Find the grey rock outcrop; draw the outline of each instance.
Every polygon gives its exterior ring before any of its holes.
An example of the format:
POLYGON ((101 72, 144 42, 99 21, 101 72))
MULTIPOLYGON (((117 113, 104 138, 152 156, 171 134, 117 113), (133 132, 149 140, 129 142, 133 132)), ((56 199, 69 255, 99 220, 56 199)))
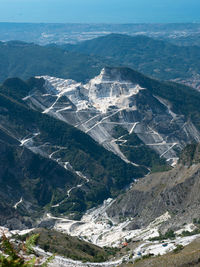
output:
POLYGON ((200 164, 192 165, 190 167, 179 164, 172 170, 167 172, 150 174, 144 178, 139 180, 133 184, 132 188, 123 195, 119 196, 113 204, 107 211, 108 215, 112 218, 118 221, 122 218, 132 217, 134 219, 127 228, 133 229, 135 224, 139 225, 141 227, 146 226, 155 219, 168 211, 171 216, 170 220, 161 227, 178 229, 185 223, 191 223, 194 218, 200 218, 200 196, 199 192, 200 186, 200 164))

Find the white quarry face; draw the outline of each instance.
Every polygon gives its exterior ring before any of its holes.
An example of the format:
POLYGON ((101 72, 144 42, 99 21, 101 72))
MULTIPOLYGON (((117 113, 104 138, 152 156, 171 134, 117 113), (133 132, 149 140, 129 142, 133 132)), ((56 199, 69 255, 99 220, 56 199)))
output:
POLYGON ((121 69, 111 68, 104 68, 99 75, 89 81, 85 84, 79 83, 70 79, 63 79, 54 77, 44 76, 46 93, 45 94, 38 91, 33 92, 28 96, 24 98, 32 108, 39 109, 46 113, 72 125, 78 128, 88 134, 107 149, 118 155, 126 162, 130 162, 120 150, 121 146, 126 145, 126 137, 122 136, 116 139, 113 135, 113 131, 114 127, 119 126, 127 130, 128 134, 136 133, 139 138, 148 146, 156 151, 159 155, 167 160, 173 167, 177 162, 177 148, 182 149, 188 142, 195 141, 200 142, 200 134, 192 123, 187 121, 182 115, 175 114, 171 109, 170 103, 160 97, 152 95, 148 88, 142 88, 140 85, 122 77, 121 69))
POLYGON ((130 101, 130 97, 139 93, 139 91, 143 89, 138 85, 127 81, 123 81, 118 74, 114 75, 113 80, 112 80, 110 76, 106 74, 105 69, 103 69, 100 74, 100 75, 91 80, 90 81, 89 83, 84 86, 88 89, 88 94, 89 98, 93 105, 96 109, 105 114, 110 106, 114 106, 118 108, 124 108, 128 109, 129 107, 130 101))
POLYGON ((46 87, 48 91, 60 97, 64 95, 68 97, 72 103, 76 106, 78 110, 86 109, 92 107, 98 111, 102 113, 106 113, 109 107, 124 108, 128 109, 131 102, 130 97, 138 94, 140 90, 144 90, 138 84, 134 84, 128 81, 122 80, 119 74, 113 75, 113 81, 111 78, 106 72, 104 68, 99 75, 91 80, 86 84, 76 83, 75 81, 68 79, 68 80, 47 76, 42 76, 46 82, 46 87))

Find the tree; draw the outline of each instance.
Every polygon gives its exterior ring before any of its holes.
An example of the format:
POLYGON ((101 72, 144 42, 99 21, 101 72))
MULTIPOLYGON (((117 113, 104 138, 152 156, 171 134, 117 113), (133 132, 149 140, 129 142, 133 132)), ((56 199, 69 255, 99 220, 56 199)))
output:
POLYGON ((34 251, 33 247, 35 243, 39 236, 39 234, 34 234, 27 238, 25 243, 20 243, 16 242, 16 244, 12 243, 11 242, 6 236, 7 235, 3 234, 2 237, 0 245, 0 251, 1 249, 0 258, 0 267, 29 267, 40 266, 44 267, 48 266, 48 263, 52 260, 54 256, 49 257, 46 261, 42 263, 40 259, 35 256, 33 256, 34 251))

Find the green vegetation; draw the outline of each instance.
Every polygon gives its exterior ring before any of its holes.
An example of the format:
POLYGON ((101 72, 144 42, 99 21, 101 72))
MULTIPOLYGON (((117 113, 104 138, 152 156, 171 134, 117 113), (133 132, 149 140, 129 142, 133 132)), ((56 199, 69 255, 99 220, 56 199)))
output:
POLYGON ((145 74, 162 80, 166 80, 178 78, 185 78, 193 76, 191 70, 194 72, 199 73, 200 63, 200 47, 190 46, 186 47, 173 45, 165 41, 155 40, 145 36, 131 36, 119 34, 111 34, 105 36, 83 42, 73 46, 66 46, 66 49, 70 49, 74 51, 97 56, 97 55, 110 60, 116 61, 121 65, 135 69, 145 74))
POLYGON ((1 59, 0 66, 0 72, 1 82, 10 77, 19 77, 25 79, 38 75, 49 75, 64 78, 71 78, 80 81, 84 81, 97 75, 104 66, 123 66, 135 69, 145 74, 162 80, 166 80, 179 78, 186 79, 194 73, 198 73, 200 67, 199 62, 200 48, 194 46, 182 47, 170 44, 164 41, 155 40, 151 38, 143 36, 137 36, 133 37, 119 34, 112 34, 74 45, 64 45, 60 47, 55 45, 51 46, 42 46, 20 42, 14 42, 0 43, 0 55, 1 59))
POLYGON ((161 158, 160 157, 154 150, 145 145, 139 137, 133 132, 134 133, 125 135, 123 139, 127 140, 127 142, 119 147, 121 150, 131 162, 151 168, 152 172, 161 171, 166 171, 170 169, 170 168, 166 163, 165 159, 161 158))
POLYGON ((55 119, 49 116, 30 109, 23 104, 20 100, 23 95, 34 86, 34 79, 25 83, 17 79, 12 79, 5 82, 0 89, 0 100, 2 123, 8 124, 16 135, 24 137, 36 131, 40 133, 36 138, 37 143, 43 143, 47 142, 54 146, 60 146, 64 147, 62 158, 67 161, 77 170, 81 171, 90 178, 90 182, 85 187, 74 189, 71 193, 70 198, 66 197, 67 190, 80 182, 80 178, 56 164, 56 163, 27 151, 23 153, 24 149, 21 147, 13 147, 8 144, 9 148, 3 151, 1 157, 5 159, 1 162, 7 165, 2 166, 3 174, 3 184, 6 191, 6 184, 11 186, 15 185, 16 194, 20 195, 25 190, 40 207, 44 207, 50 203, 56 204, 58 200, 64 202, 58 207, 50 209, 55 214, 61 213, 68 214, 73 214, 77 219, 86 209, 102 203, 104 199, 115 196, 128 184, 135 178, 141 177, 147 173, 147 169, 140 167, 135 167, 130 164, 127 164, 114 154, 106 150, 95 142, 92 138, 73 127, 61 121, 55 119), (14 163, 10 168, 6 167, 12 162, 14 163), (24 155, 23 162, 20 155, 24 155), (21 163, 24 167, 20 169, 21 163), (16 88, 23 88, 20 91, 16 88))
POLYGON ((103 248, 98 247, 90 243, 81 240, 76 237, 72 237, 69 235, 58 232, 54 230, 38 229, 33 232, 39 234, 36 244, 44 250, 59 255, 75 260, 79 260, 85 262, 102 262, 106 261, 113 256, 118 252, 118 248, 111 248, 107 247, 103 248))
MULTIPOLYGON (((113 34, 84 42, 75 46, 68 46, 62 49, 55 46, 42 47, 34 44, 28 44, 20 42, 16 42, 0 43, 0 55, 1 59, 0 66, 0 76, 2 81, 9 77, 18 77, 27 78, 37 75, 49 75, 66 78, 70 78, 81 81, 94 77, 105 65, 119 65, 128 66, 144 73, 160 79, 172 79, 178 77, 186 77, 191 75, 190 70, 199 71, 199 51, 200 47, 180 47, 172 45, 162 41, 158 41, 147 37, 142 36, 132 37, 124 35, 113 34), (110 59, 99 60, 97 57, 80 54, 76 51, 83 53, 99 54, 110 59), (69 49, 75 50, 69 53, 69 49)), ((126 69, 126 77, 134 82, 138 82, 142 86, 149 89, 154 94, 160 96, 168 100, 172 103, 172 109, 177 112, 184 115, 196 125, 200 129, 199 109, 200 93, 188 87, 179 84, 171 83, 162 83, 148 78, 136 72, 126 69)))
POLYGON ((148 259, 154 256, 154 254, 150 253, 149 254, 141 256, 141 257, 136 259, 135 262, 136 263, 143 260, 148 259))
POLYGON ((198 228, 197 228, 192 231, 191 232, 187 231, 183 231, 181 234, 182 237, 195 235, 200 234, 200 229, 198 228))
POLYGON ((179 253, 180 251, 184 249, 183 245, 177 245, 175 249, 172 251, 175 253, 179 253))
MULTIPOLYGON (((90 183, 85 184, 83 187, 72 190, 70 197, 66 197, 67 190, 73 186, 76 186, 80 180, 76 175, 66 171, 52 162, 39 156, 32 156, 30 161, 24 159, 23 167, 25 163, 24 172, 11 172, 8 165, 14 162, 16 167, 20 158, 21 148, 17 149, 14 147, 4 150, 1 155, 9 161, 3 169, 3 182, 0 181, 2 186, 7 190, 6 183, 10 185, 15 185, 18 196, 21 196, 21 192, 30 190, 30 195, 35 202, 37 207, 49 208, 50 204, 55 204, 63 200, 62 204, 58 207, 49 209, 56 214, 73 214, 77 219, 86 209, 102 203, 105 198, 114 197, 120 193, 124 188, 128 184, 136 178, 142 177, 148 172, 147 167, 152 169, 152 171, 164 171, 168 169, 164 161, 152 150, 144 145, 142 142, 134 133, 126 136, 127 142, 121 147, 122 151, 128 159, 143 166, 144 167, 136 167, 130 164, 127 164, 114 154, 106 150, 95 142, 92 138, 71 126, 46 115, 30 109, 23 102, 21 98, 26 95, 32 88, 37 87, 42 91, 43 80, 37 80, 33 78, 25 82, 16 78, 5 81, 0 88, 0 103, 1 109, 0 114, 2 123, 9 127, 12 132, 19 138, 27 136, 29 133, 40 132, 40 135, 36 137, 38 143, 49 143, 53 146, 63 146, 66 148, 62 152, 62 157, 72 165, 75 169, 83 172, 90 179, 90 183), (57 173, 53 179, 49 171, 53 169, 57 173), (16 178, 20 174, 21 179, 16 178), (57 180, 56 177, 62 177, 57 180)), ((200 98, 200 94, 188 87, 172 83, 163 83, 150 79, 139 73, 127 68, 122 68, 120 71, 122 79, 130 80, 134 83, 138 83, 153 94, 168 99, 172 105, 172 110, 183 115, 200 129, 200 113, 199 108, 200 98)), ((120 128, 114 129, 116 137, 126 134, 126 130, 120 128)), ((24 49, 28 49, 28 45, 24 45, 24 49)))
POLYGON ((82 81, 93 77, 99 73, 103 66, 109 64, 107 60, 103 60, 97 57, 88 56, 81 53, 66 51, 62 49, 57 46, 41 46, 31 43, 18 42, 13 41, 5 43, 0 42, 0 82, 2 82, 6 79, 10 77, 19 77, 25 79, 29 78, 33 76, 43 75, 47 75, 54 76, 62 78, 69 78, 74 79, 78 81, 82 81))
POLYGON ((171 108, 175 113, 184 115, 188 121, 192 121, 197 128, 200 129, 200 113, 199 109, 200 97, 200 93, 197 91, 189 87, 183 85, 170 82, 161 82, 149 78, 140 73, 128 68, 119 68, 121 75, 121 79, 129 80, 135 84, 140 84, 141 87, 146 88, 154 95, 158 96, 164 99, 168 100, 171 105, 171 108))
POLYGON ((139 260, 138 262, 134 262, 134 264, 129 263, 125 265, 121 265, 123 266, 130 267, 147 267, 151 266, 156 267, 166 266, 175 267, 188 267, 195 266, 195 267, 199 266, 200 258, 200 250, 199 252, 200 239, 197 239, 182 249, 182 247, 180 247, 180 249, 178 253, 171 252, 164 255, 155 257, 151 257, 147 259, 139 260))
POLYGON ((120 145, 120 149, 124 154, 130 161, 143 166, 150 168, 152 172, 166 171, 170 169, 170 166, 166 164, 166 163, 165 159, 161 159, 159 155, 153 150, 144 144, 142 140, 133 132, 134 133, 129 134, 127 130, 120 126, 115 126, 113 130, 113 136, 116 138, 122 137, 122 140, 126 140, 126 142, 121 144, 120 141, 116 142, 120 145))
POLYGON ((113 129, 113 131, 112 136, 117 139, 118 138, 125 135, 126 137, 128 135, 128 131, 121 126, 119 124, 117 127, 116 125, 113 129))
POLYGON ((38 260, 35 256, 29 256, 30 254, 34 254, 33 246, 35 245, 37 240, 40 236, 38 234, 34 235, 32 235, 27 238, 25 243, 11 243, 11 242, 3 233, 3 235, 0 242, 0 266, 3 267, 31 267, 38 266, 39 263, 41 267, 47 267, 49 262, 53 259, 53 257, 49 257, 42 265, 39 258, 38 260))
POLYGON ((132 147, 126 146, 122 146, 121 148, 122 152, 126 155, 129 160, 135 163, 148 167, 152 168, 152 171, 165 171, 170 169, 170 167, 166 164, 165 159, 161 159, 157 153, 155 151, 143 144, 144 145, 132 147))
POLYGON ((170 230, 168 231, 164 234, 159 233, 159 236, 154 237, 149 239, 151 241, 159 241, 167 239, 174 239, 176 236, 173 230, 170 230))

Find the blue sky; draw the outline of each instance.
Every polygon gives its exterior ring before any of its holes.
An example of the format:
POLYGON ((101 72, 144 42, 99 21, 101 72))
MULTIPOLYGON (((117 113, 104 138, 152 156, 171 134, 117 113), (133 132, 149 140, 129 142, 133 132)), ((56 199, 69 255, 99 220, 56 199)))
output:
POLYGON ((166 22, 200 22, 200 0, 0 0, 0 21, 11 22, 78 22, 85 23, 83 22, 96 23, 102 22, 109 23, 123 23, 166 22))

